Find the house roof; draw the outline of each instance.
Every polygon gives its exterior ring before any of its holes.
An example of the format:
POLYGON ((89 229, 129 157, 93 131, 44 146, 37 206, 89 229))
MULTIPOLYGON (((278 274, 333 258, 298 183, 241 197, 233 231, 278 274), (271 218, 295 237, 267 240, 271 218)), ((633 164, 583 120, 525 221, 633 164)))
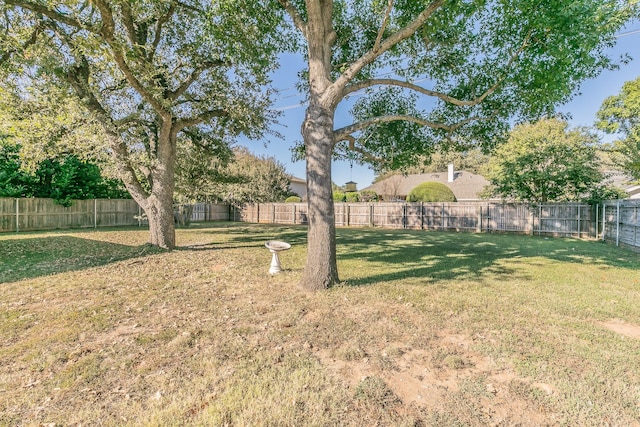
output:
POLYGON ((483 176, 464 171, 455 171, 453 182, 448 182, 448 173, 444 172, 420 174, 399 175, 395 175, 380 181, 364 189, 365 190, 372 190, 386 199, 397 198, 406 198, 410 191, 418 185, 425 182, 438 182, 447 185, 453 192, 457 200, 478 200, 480 191, 490 183, 483 176))
POLYGON ((302 184, 306 184, 306 180, 295 176, 291 176, 291 177, 290 181, 293 183, 302 184))

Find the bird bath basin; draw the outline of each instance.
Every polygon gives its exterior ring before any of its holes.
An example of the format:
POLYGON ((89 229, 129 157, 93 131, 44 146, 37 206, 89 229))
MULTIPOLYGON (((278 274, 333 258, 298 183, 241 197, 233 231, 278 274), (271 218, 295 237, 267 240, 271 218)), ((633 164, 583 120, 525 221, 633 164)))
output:
POLYGON ((270 274, 274 274, 278 273, 282 271, 278 254, 279 252, 287 250, 291 248, 290 244, 285 242, 272 240, 274 241, 266 241, 265 245, 273 255, 269 271, 270 274))

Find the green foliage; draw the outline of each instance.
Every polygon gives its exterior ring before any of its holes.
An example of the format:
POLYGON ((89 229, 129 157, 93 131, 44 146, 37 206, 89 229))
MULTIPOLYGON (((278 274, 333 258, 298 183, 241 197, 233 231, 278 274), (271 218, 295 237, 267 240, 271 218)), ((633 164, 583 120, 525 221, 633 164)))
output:
POLYGON ((418 185, 410 191, 407 197, 407 202, 455 202, 456 198, 451 189, 444 184, 437 182, 425 182, 418 185))
POLYGON ((604 201, 613 200, 618 200, 625 199, 629 196, 627 192, 619 188, 608 185, 595 185, 588 197, 584 199, 585 202, 591 204, 596 204, 600 203, 604 201))
POLYGON ((298 196, 289 196, 289 197, 285 199, 285 203, 299 203, 303 200, 298 196))
POLYGON ((337 34, 331 61, 335 78, 367 54, 368 60, 351 83, 366 93, 357 99, 352 110, 355 125, 343 128, 345 140, 335 147, 343 157, 354 156, 357 161, 373 163, 378 171, 405 169, 439 151, 463 151, 478 146, 489 148, 506 137, 510 122, 531 120, 553 115, 555 106, 570 100, 582 81, 597 76, 603 69, 614 69, 629 58, 607 58, 605 48, 615 43, 614 35, 625 23, 639 14, 638 4, 634 0, 620 1, 563 0, 545 3, 544 8, 531 0, 504 2, 442 2, 422 25, 414 27, 412 35, 373 59, 369 59, 373 48, 379 40, 388 40, 402 31, 434 2, 394 2, 392 12, 383 26, 386 2, 336 2, 332 23, 337 34), (388 78, 370 81, 383 70, 388 78), (426 81, 430 83, 419 88, 410 83, 426 81))
POLYGON ((94 164, 82 161, 72 154, 58 158, 44 160, 38 164, 33 172, 22 169, 18 146, 9 144, 1 144, 0 149, 0 197, 32 197, 51 198, 63 206, 70 206, 73 200, 80 200, 98 198, 129 198, 129 195, 119 181, 103 177, 98 166, 94 164))
POLYGON ((596 126, 607 133, 616 134, 622 137, 613 143, 612 161, 624 171, 640 181, 640 76, 636 79, 625 83, 619 95, 609 97, 604 101, 597 114, 598 119, 596 126))
POLYGON ((365 202, 373 202, 378 201, 378 194, 373 190, 363 190, 359 192, 360 196, 360 201, 365 202))
POLYGON ((346 192, 345 195, 345 201, 348 202, 353 203, 361 201, 360 198, 360 194, 357 192, 346 192))
MULTIPOLYGON (((269 91, 265 88, 276 65, 276 53, 287 36, 280 28, 281 14, 273 8, 267 10, 271 0, 248 0, 205 2, 160 1, 74 0, 64 2, 18 0, 0 3, 0 84, 20 99, 30 100, 34 87, 46 106, 54 105, 61 93, 65 99, 73 100, 90 124, 101 127, 101 135, 87 149, 99 152, 104 149, 127 188, 149 217, 151 244, 169 248, 175 246, 175 232, 173 224, 173 191, 175 184, 176 146, 195 134, 200 141, 221 141, 228 146, 240 133, 252 138, 264 137, 277 114, 270 109, 269 91)), ((33 124, 37 134, 72 133, 79 128, 89 135, 96 135, 83 127, 69 126, 66 120, 41 120, 37 117, 33 124)), ((59 144, 58 138, 43 138, 38 135, 35 144, 59 144)), ((46 108, 47 118, 55 118, 55 108, 46 108)))
POLYGON ((340 191, 335 191, 334 189, 333 194, 333 201, 336 202, 345 202, 346 200, 346 195, 344 192, 340 191))
POLYGON ((497 149, 489 163, 487 178, 491 183, 493 194, 508 199, 531 202, 578 201, 589 195, 594 187, 602 181, 603 176, 599 169, 595 137, 582 129, 570 130, 566 122, 555 119, 547 119, 532 123, 527 123, 514 127, 508 141, 497 149))
POLYGON ((207 149, 197 144, 190 143, 183 143, 178 159, 176 174, 176 192, 175 199, 182 201, 201 201, 216 200, 236 205, 247 203, 273 202, 282 201, 292 194, 290 187, 290 177, 285 170, 283 165, 272 157, 258 156, 251 153, 248 149, 240 147, 230 151, 225 143, 207 142, 207 149))

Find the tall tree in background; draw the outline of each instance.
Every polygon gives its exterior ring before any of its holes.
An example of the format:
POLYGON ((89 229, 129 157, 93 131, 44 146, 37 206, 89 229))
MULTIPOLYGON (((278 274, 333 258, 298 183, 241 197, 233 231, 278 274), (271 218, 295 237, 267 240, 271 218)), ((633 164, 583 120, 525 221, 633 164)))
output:
POLYGON ((134 2, 114 0, 36 1, 4 0, 0 5, 0 61, 5 67, 5 84, 12 84, 21 97, 28 97, 28 85, 43 82, 69 89, 101 127, 108 150, 128 191, 149 217, 150 243, 167 248, 175 247, 173 206, 175 165, 178 138, 211 134, 211 142, 242 132, 254 137, 260 136, 269 119, 266 110, 268 99, 263 88, 274 63, 275 35, 278 25, 277 14, 264 13, 265 3, 257 1, 142 0, 134 2))
POLYGON ((277 0, 290 17, 306 45, 308 104, 302 130, 307 167, 309 222, 307 260, 301 286, 311 290, 326 288, 338 281, 334 216, 331 188, 331 159, 336 152, 351 151, 360 161, 381 162, 394 169, 410 163, 416 154, 430 153, 436 144, 461 145, 488 144, 505 133, 511 118, 528 119, 552 113, 554 104, 569 100, 583 79, 596 76, 601 69, 613 66, 603 52, 605 46, 613 45, 615 32, 631 17, 638 14, 636 0, 561 0, 557 1, 509 0, 467 0, 397 1, 277 0), (337 107, 347 96, 363 92, 367 95, 358 100, 352 110, 353 124, 335 129, 334 120, 337 107))
POLYGON ((640 77, 632 81, 626 82, 623 86, 621 92, 617 95, 606 98, 598 112, 596 126, 600 129, 612 134, 619 134, 621 138, 613 142, 612 160, 625 172, 629 174, 636 180, 640 180, 640 77))
POLYGON ((200 201, 220 201, 238 206, 248 203, 274 202, 283 201, 292 194, 289 186, 291 178, 282 165, 275 158, 255 155, 246 148, 242 147, 237 147, 224 153, 217 153, 213 155, 208 151, 204 152, 196 146, 183 145, 179 148, 190 151, 181 154, 178 159, 177 170, 176 192, 179 198, 189 202, 200 201))
POLYGON ((512 200, 538 203, 568 201, 579 201, 590 196, 593 188, 598 186, 603 179, 603 175, 599 169, 600 163, 597 153, 598 140, 595 136, 579 129, 570 130, 566 122, 555 119, 545 119, 532 124, 528 123, 516 126, 511 132, 508 141, 499 147, 492 156, 489 162, 487 178, 492 184, 493 195, 512 200))

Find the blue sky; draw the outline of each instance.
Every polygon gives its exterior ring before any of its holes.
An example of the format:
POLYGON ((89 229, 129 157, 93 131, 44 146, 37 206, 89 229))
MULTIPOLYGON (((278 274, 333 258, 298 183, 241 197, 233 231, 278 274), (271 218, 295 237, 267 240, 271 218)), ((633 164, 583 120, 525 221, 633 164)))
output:
MULTIPOLYGON (((300 129, 304 116, 303 96, 294 87, 297 81, 297 72, 305 66, 299 55, 282 55, 281 60, 281 68, 273 75, 274 87, 279 90, 273 107, 281 111, 280 125, 273 128, 285 138, 270 137, 262 141, 239 140, 239 144, 247 146, 254 154, 272 156, 285 166, 288 173, 300 178, 305 179, 305 161, 292 162, 290 149, 296 141, 301 141, 300 129)), ((615 47, 608 51, 609 57, 618 58, 626 52, 633 60, 616 71, 605 71, 596 78, 583 82, 579 92, 571 102, 559 107, 558 111, 572 116, 569 121, 571 126, 592 126, 597 112, 605 98, 619 93, 624 82, 637 78, 640 74, 640 22, 635 21, 620 32, 615 47)), ((374 172, 366 165, 353 164, 352 169, 348 162, 338 161, 332 165, 332 181, 339 185, 343 185, 348 181, 355 181, 360 189, 370 185, 374 177, 374 172)), ((337 110, 335 121, 337 127, 349 124, 347 113, 349 107, 343 106, 337 110)), ((605 140, 611 137, 603 136, 605 140)))

